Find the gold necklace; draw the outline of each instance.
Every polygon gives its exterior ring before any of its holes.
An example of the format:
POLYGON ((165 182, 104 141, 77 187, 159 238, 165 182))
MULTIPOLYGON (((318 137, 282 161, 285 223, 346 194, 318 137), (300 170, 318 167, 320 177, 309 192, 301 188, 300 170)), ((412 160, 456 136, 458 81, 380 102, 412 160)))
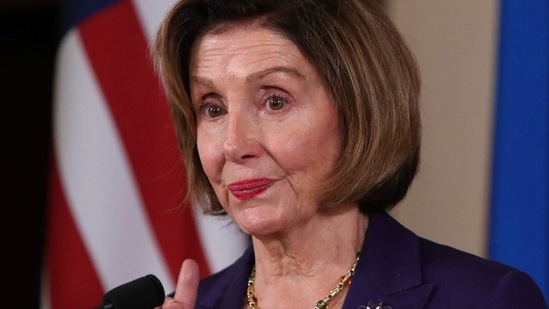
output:
MULTIPOLYGON (((345 275, 341 277, 337 286, 324 298, 318 301, 316 305, 313 309, 328 309, 328 303, 342 290, 351 283, 351 277, 353 276, 360 257, 360 252, 358 252, 355 261, 349 270, 345 275)), ((255 265, 254 265, 248 280, 247 289, 247 297, 248 307, 251 309, 258 309, 257 300, 254 294, 255 272, 255 265)))

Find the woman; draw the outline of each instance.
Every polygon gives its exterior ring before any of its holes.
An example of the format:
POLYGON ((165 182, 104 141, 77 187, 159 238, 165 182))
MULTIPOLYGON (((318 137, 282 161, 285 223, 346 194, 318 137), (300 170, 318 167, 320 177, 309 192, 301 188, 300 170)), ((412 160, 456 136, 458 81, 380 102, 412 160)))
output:
POLYGON ((251 1, 186 0, 177 4, 166 18, 157 36, 158 64, 169 92, 172 111, 188 175, 188 201, 201 207, 206 214, 227 214, 246 233, 252 236, 252 245, 240 259, 227 269, 199 282, 196 263, 187 260, 183 263, 174 298, 167 298, 162 308, 359 308, 546 308, 539 290, 527 275, 507 267, 419 238, 384 213, 404 197, 417 169, 420 148, 419 75, 412 56, 398 33, 376 1, 353 0, 339 1, 297 0, 251 1))

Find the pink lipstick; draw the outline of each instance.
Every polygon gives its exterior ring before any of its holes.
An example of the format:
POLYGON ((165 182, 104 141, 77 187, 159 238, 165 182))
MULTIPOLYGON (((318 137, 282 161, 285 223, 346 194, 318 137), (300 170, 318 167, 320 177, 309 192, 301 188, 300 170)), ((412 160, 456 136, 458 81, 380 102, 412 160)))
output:
POLYGON ((258 179, 248 179, 232 183, 226 186, 237 199, 242 200, 250 199, 260 194, 265 191, 274 184, 275 180, 266 178, 262 178, 258 179))

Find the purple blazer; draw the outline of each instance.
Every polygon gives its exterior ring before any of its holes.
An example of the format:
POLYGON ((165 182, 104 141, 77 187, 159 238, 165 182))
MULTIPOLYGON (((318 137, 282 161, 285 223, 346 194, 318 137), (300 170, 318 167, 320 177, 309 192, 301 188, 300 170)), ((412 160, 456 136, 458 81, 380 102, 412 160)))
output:
MULTIPOLYGON (((528 275, 507 266, 480 258, 470 254, 420 238, 400 224, 386 213, 375 213, 370 215, 370 219, 363 250, 343 306, 344 309, 366 309, 367 304, 373 308, 381 304, 383 309, 413 309, 418 308, 465 309, 478 308, 486 309, 509 308, 548 309, 545 301, 538 287, 528 275)), ((253 248, 251 246, 236 262, 224 270, 200 281, 196 308, 225 308, 229 309, 242 308, 246 294, 247 280, 254 262, 253 248)))

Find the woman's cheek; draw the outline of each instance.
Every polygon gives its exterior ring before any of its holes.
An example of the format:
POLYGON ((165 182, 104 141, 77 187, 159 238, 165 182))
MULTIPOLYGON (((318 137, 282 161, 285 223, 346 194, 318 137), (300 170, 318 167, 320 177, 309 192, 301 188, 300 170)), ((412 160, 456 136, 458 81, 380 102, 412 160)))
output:
POLYGON ((197 141, 197 148, 200 160, 203 168, 206 174, 211 181, 219 177, 221 175, 215 175, 216 173, 220 173, 221 169, 220 166, 222 163, 224 157, 221 144, 222 145, 219 141, 216 141, 207 135, 202 134, 198 134, 197 141))

